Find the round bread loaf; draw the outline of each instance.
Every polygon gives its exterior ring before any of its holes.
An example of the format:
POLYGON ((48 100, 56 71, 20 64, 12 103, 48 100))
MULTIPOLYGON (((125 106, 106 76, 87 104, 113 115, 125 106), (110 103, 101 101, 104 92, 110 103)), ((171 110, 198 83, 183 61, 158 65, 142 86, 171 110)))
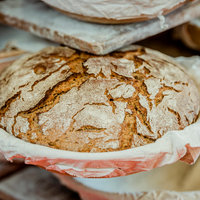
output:
POLYGON ((151 19, 168 13, 176 9, 186 3, 187 3, 193 0, 154 0, 156 1, 148 0, 122 0, 124 1, 118 0, 75 0, 77 1, 71 0, 41 0, 49 5, 69 16, 81 20, 91 22, 107 24, 117 24, 137 22, 151 19))
POLYGON ((28 142, 39 144, 59 149, 83 152, 100 152, 122 150, 143 145, 154 142, 168 131, 173 130, 180 130, 196 121, 200 110, 199 105, 200 99, 198 90, 194 83, 181 67, 167 56, 156 51, 134 46, 130 46, 125 49, 103 56, 98 56, 78 51, 65 47, 48 47, 37 53, 29 55, 20 59, 3 71, 0 75, 0 126, 9 133, 28 142))

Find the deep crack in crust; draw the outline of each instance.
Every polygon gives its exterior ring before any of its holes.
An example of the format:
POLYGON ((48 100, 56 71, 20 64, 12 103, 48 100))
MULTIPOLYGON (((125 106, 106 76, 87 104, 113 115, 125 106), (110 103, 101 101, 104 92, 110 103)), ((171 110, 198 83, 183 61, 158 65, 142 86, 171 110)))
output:
POLYGON ((139 146, 154 142, 169 130, 178 130, 183 128, 196 121, 199 113, 199 93, 193 82, 180 67, 166 56, 155 51, 147 49, 134 47, 104 56, 97 56, 77 51, 64 47, 49 47, 36 54, 30 55, 17 61, 12 65, 3 71, 0 77, 0 126, 10 133, 21 139, 31 142, 55 148, 74 151, 93 152, 97 152, 121 150, 139 146))

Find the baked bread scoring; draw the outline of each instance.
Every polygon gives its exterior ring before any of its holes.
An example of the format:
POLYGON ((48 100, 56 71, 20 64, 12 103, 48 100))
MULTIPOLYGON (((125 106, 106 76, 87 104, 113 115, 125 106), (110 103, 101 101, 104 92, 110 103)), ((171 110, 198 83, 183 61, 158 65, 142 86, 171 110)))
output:
POLYGON ((184 71, 181 67, 167 56, 156 51, 134 46, 131 46, 125 49, 103 56, 98 56, 78 51, 65 47, 48 47, 37 53, 28 55, 18 60, 10 66, 5 69, 0 75, 0 126, 9 133, 28 142, 39 144, 59 149, 84 152, 98 152, 122 150, 143 145, 154 142, 168 131, 173 130, 180 130, 196 121, 200 110, 199 102, 200 102, 199 92, 193 81, 184 71))

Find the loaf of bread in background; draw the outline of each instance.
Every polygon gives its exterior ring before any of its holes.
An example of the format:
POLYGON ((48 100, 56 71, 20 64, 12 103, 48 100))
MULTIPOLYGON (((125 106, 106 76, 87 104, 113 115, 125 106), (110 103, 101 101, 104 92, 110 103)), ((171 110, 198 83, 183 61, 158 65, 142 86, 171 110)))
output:
POLYGON ((93 55, 88 53, 78 51, 65 47, 49 47, 44 49, 39 52, 22 57, 4 70, 0 75, 0 127, 17 137, 26 141, 54 148, 73 151, 86 152, 101 152, 122 150, 140 146, 154 142, 168 131, 173 130, 180 130, 195 122, 199 114, 199 103, 200 101, 199 92, 194 82, 177 63, 167 56, 159 52, 144 48, 135 46, 130 46, 115 52, 102 56, 93 55))
POLYGON ((158 0, 154 1, 150 0, 141 1, 135 0, 123 0, 125 1, 117 0, 94 0, 90 1, 86 0, 75 0, 77 1, 69 0, 41 0, 49 5, 58 10, 71 17, 81 20, 91 22, 107 24, 118 24, 136 22, 148 20, 159 16, 164 15, 176 9, 186 3, 190 2, 192 0, 158 0))
POLYGON ((174 33, 173 35, 175 39, 179 39, 180 40, 188 47, 192 49, 200 51, 200 18, 198 18, 190 22, 180 26, 174 29, 174 33))

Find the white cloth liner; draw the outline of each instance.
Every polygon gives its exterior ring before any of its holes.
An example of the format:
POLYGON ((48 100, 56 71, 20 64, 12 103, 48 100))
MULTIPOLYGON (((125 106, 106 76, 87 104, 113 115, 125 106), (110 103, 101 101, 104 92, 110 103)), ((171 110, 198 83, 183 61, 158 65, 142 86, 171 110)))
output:
POLYGON ((200 160, 193 166, 187 165, 184 163, 179 161, 173 164, 154 169, 150 171, 143 172, 127 176, 122 177, 108 178, 101 179, 95 178, 97 179, 81 178, 75 178, 75 180, 90 188, 95 189, 101 191, 115 193, 131 193, 148 191, 157 190, 186 191, 193 190, 200 190, 200 178, 195 179, 195 174, 197 178, 200 165, 200 160))

